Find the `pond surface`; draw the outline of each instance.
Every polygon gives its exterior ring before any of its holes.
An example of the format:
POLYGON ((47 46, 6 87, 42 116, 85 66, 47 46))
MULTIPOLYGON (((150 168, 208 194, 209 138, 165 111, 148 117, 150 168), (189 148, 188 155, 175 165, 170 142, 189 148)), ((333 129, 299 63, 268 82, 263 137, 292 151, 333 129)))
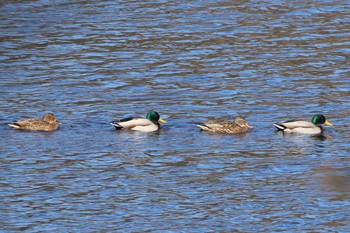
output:
POLYGON ((41 0, 37 1, 0 1, 0 97, 0 176, 0 224, 2 232, 285 232, 347 232, 350 228, 350 168, 349 147, 350 81, 350 6, 348 1, 160 1, 94 1, 41 0), (297 118, 309 120, 317 113, 323 113, 335 127, 327 127, 323 136, 302 136, 277 134, 272 124, 277 121, 297 118), (159 133, 143 133, 115 130, 108 122, 132 115, 145 116, 149 110, 157 110, 168 122, 159 133), (201 132, 195 124, 214 118, 232 119, 238 115, 243 116, 255 127, 254 131, 241 135, 216 134, 201 132), (24 117, 41 117, 46 112, 52 112, 63 123, 57 132, 23 132, 11 129, 6 124, 24 117))

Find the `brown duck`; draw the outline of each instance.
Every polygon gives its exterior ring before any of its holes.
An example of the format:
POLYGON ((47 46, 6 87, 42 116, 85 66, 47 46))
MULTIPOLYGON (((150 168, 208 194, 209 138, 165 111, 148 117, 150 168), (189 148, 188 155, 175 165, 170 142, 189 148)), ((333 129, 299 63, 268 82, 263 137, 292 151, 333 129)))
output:
POLYGON ((55 117, 52 113, 46 113, 43 117, 42 119, 34 118, 28 118, 20 120, 17 121, 11 124, 8 125, 12 127, 13 128, 22 130, 41 131, 53 131, 57 129, 58 129, 58 125, 62 123, 58 121, 57 121, 55 117))
POLYGON ((230 121, 220 120, 216 120, 210 121, 196 126, 200 127, 202 130, 207 131, 219 133, 229 133, 233 134, 238 133, 243 133, 248 131, 248 128, 254 128, 253 126, 249 125, 247 121, 241 117, 236 117, 234 121, 235 122, 230 121))

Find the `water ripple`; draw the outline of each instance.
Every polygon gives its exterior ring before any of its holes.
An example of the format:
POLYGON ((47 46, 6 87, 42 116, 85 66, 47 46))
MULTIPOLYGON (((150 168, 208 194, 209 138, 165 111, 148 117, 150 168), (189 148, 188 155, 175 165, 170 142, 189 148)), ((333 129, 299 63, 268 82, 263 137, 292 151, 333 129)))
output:
POLYGON ((302 2, 280 1, 191 1, 179 2, 161 1, 145 2, 123 1, 53 1, 42 0, 25 2, 13 1, 0 3, 1 32, 0 79, 2 103, 0 112, 1 160, 0 222, 3 231, 27 231, 84 232, 107 231, 140 232, 171 232, 175 231, 198 232, 221 232, 330 231, 346 232, 349 227, 348 219, 349 179, 348 139, 349 91, 349 4, 344 1, 306 1, 302 2), (323 113, 335 126, 326 128, 324 135, 319 137, 280 135, 273 130, 272 122, 293 118, 310 119, 314 113, 323 113), (147 134, 114 130, 109 121, 133 115, 145 116, 152 109, 158 111, 168 122, 160 132, 147 134), (201 132, 195 124, 214 118, 232 119, 237 115, 244 116, 255 127, 254 131, 241 135, 214 134, 201 132), (58 131, 49 133, 12 131, 6 124, 22 117, 40 117, 47 111, 52 111, 63 124, 58 131))

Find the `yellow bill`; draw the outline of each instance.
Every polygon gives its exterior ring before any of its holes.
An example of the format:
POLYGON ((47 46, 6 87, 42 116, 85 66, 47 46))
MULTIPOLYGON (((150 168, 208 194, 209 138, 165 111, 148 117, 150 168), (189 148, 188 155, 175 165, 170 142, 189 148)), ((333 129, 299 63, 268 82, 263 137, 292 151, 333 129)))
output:
POLYGON ((158 121, 162 123, 166 123, 168 122, 163 119, 161 118, 160 117, 158 121))
POLYGON ((329 126, 333 126, 333 124, 326 120, 325 123, 325 124, 329 126))

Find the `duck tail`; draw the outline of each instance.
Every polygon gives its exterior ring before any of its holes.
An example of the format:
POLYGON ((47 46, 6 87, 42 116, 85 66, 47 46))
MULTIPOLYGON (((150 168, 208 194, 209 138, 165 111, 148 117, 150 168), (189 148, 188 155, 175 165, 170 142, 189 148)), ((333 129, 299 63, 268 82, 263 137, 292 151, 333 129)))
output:
POLYGON ((205 125, 198 124, 195 126, 197 126, 203 130, 210 130, 208 129, 210 128, 205 125))
POLYGON ((12 123, 7 125, 11 126, 10 127, 18 129, 21 127, 19 124, 15 123, 12 123))
POLYGON ((278 123, 274 123, 276 124, 272 124, 277 128, 277 130, 283 131, 288 127, 286 127, 283 125, 278 123))
POLYGON ((122 126, 117 123, 119 122, 110 122, 110 124, 114 126, 117 130, 119 130, 123 128, 122 126))

